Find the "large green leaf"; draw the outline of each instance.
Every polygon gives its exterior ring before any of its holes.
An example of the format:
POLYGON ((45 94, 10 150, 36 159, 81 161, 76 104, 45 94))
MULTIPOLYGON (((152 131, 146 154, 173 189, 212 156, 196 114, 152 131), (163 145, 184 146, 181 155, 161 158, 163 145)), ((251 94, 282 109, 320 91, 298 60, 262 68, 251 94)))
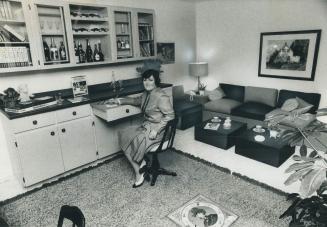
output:
POLYGON ((326 169, 322 167, 319 167, 315 166, 315 169, 314 169, 304 176, 301 182, 300 191, 300 193, 301 197, 305 197, 305 198, 311 195, 318 190, 318 189, 321 185, 326 179, 326 169))
POLYGON ((304 162, 302 163, 295 163, 289 166, 285 171, 285 173, 288 173, 293 171, 297 171, 304 168, 308 167, 313 166, 314 163, 312 162, 304 162))
POLYGON ((308 167, 301 169, 297 171, 290 175, 284 183, 285 185, 289 185, 297 181, 302 179, 305 175, 309 173, 313 170, 312 166, 308 166, 308 167))
POLYGON ((303 157, 307 156, 307 148, 303 143, 300 148, 300 155, 303 157))

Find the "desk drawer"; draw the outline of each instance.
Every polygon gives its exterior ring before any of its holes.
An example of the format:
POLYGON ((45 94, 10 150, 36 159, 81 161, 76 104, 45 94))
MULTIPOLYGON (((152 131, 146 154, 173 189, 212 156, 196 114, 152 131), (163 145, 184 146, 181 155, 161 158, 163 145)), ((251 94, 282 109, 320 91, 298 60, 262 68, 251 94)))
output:
POLYGON ((26 117, 11 120, 13 132, 16 133, 31 130, 42 127, 55 124, 55 116, 54 112, 47 112, 49 113, 44 113, 26 117))
POLYGON ((89 104, 85 105, 69 108, 56 111, 57 123, 68 121, 79 118, 89 116, 91 115, 91 108, 89 104))
POLYGON ((141 109, 138 107, 137 107, 130 105, 123 105, 121 106, 113 107, 105 109, 101 109, 93 108, 93 113, 97 116, 107 121, 108 122, 117 120, 123 118, 141 113, 141 109))

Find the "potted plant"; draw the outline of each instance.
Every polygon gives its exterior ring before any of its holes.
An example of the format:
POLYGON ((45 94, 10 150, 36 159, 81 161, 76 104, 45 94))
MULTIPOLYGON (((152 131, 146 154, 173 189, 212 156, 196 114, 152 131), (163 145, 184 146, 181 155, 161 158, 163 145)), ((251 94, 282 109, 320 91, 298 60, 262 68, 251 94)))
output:
POLYGON ((199 83, 198 89, 199 93, 199 95, 204 95, 205 91, 206 85, 203 84, 205 83, 199 83))
POLYGON ((281 135, 281 139, 287 139, 291 146, 300 146, 299 153, 292 157, 295 163, 289 166, 284 172, 291 173, 285 182, 285 186, 291 184, 300 180, 300 187, 299 194, 292 194, 287 198, 294 201, 291 205, 279 218, 291 217, 290 227, 327 227, 327 180, 326 176, 327 170, 327 149, 326 142, 320 139, 322 133, 327 133, 326 122, 318 121, 319 117, 327 115, 327 108, 317 110, 317 115, 313 115, 296 112, 287 112, 278 113, 268 116, 265 120, 270 127, 278 127, 286 119, 294 124, 288 124, 288 128, 283 128, 281 135))

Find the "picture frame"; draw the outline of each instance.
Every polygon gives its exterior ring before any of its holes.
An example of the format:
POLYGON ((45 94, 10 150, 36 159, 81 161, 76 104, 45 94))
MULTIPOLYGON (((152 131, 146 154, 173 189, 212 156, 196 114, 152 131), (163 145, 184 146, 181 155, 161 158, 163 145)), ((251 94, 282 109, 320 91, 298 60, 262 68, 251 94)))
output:
POLYGON ((88 95, 88 88, 86 78, 86 76, 74 76, 73 78, 72 76, 71 83, 73 91, 74 98, 88 95))
POLYGON ((163 63, 161 64, 170 64, 175 63, 175 43, 171 42, 167 42, 163 43, 162 42, 158 42, 157 45, 157 55, 158 59, 163 63))
POLYGON ((265 77, 285 79, 301 80, 314 81, 316 67, 319 49, 321 30, 304 30, 302 31, 267 32, 261 33, 260 38, 260 47, 259 58, 258 77, 265 77))

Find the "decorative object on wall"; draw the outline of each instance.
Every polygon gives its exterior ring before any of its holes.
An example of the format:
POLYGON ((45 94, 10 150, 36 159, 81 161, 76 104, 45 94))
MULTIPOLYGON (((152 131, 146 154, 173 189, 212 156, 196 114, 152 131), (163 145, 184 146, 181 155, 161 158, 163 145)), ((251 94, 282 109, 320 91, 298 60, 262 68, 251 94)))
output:
POLYGON ((143 61, 143 65, 142 67, 138 67, 137 66, 136 71, 141 74, 146 71, 151 69, 154 70, 161 72, 164 72, 161 69, 161 60, 157 59, 148 59, 143 61))
POLYGON ((185 227, 189 226, 190 227, 200 226, 221 227, 227 227, 237 220, 238 216, 221 206, 207 198, 201 195, 199 195, 194 198, 173 212, 168 215, 168 218, 175 222, 178 226, 185 227))
POLYGON ((175 43, 157 43, 157 57, 161 60, 162 64, 170 64, 175 62, 175 43))
POLYGON ((196 62, 194 63, 189 63, 189 72, 191 76, 199 78, 198 79, 198 86, 197 88, 198 92, 200 91, 203 86, 200 81, 200 77, 204 77, 208 75, 208 63, 206 62, 196 62))
POLYGON ((304 80, 313 81, 314 79, 317 60, 318 55, 321 30, 306 30, 304 31, 269 32, 261 33, 260 40, 259 67, 258 73, 259 77, 267 77, 300 80, 304 80))

